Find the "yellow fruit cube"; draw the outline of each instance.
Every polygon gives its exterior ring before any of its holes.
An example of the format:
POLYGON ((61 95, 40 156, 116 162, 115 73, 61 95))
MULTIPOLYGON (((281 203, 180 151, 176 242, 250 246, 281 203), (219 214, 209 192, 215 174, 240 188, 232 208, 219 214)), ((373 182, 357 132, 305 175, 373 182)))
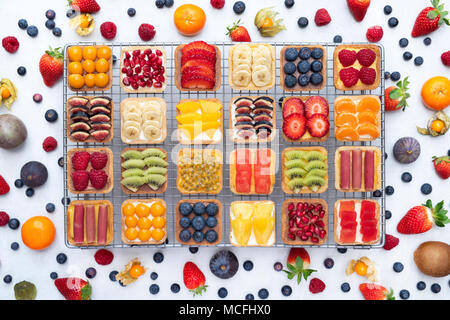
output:
POLYGON ((201 106, 199 102, 195 101, 188 101, 178 104, 176 108, 182 113, 188 113, 195 112, 200 109, 201 106))
POLYGON ((205 113, 214 113, 219 111, 222 109, 222 105, 219 103, 214 101, 206 100, 199 100, 201 107, 202 112, 205 113))
POLYGON ((192 124, 197 121, 202 121, 202 116, 200 113, 196 112, 192 112, 188 113, 184 113, 180 115, 176 116, 177 121, 182 124, 192 124))

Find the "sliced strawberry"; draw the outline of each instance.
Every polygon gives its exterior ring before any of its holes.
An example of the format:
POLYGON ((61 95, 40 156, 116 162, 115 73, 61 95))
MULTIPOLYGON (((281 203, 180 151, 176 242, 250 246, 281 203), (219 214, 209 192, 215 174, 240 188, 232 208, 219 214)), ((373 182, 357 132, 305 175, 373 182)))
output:
POLYGON ((209 68, 215 70, 215 63, 211 61, 204 59, 190 59, 192 60, 188 60, 182 65, 181 70, 182 74, 184 70, 185 69, 192 66, 204 66, 209 68))
POLYGON ((292 114, 290 115, 284 119, 283 124, 283 132, 289 139, 294 140, 300 139, 305 133, 306 131, 306 119, 303 115, 297 114, 292 114))
POLYGON ((188 61, 194 59, 204 59, 210 61, 214 63, 216 62, 216 54, 214 51, 213 53, 209 51, 202 49, 198 49, 194 48, 183 54, 181 60, 181 64, 183 65, 188 61))
POLYGON ((184 69, 182 73, 182 79, 187 78, 189 78, 193 76, 201 76, 213 79, 215 78, 215 70, 202 65, 198 65, 196 66, 192 66, 184 69))
POLYGON ((306 118, 309 119, 312 115, 317 114, 321 114, 325 116, 326 117, 328 117, 329 113, 329 106, 327 100, 322 97, 318 96, 313 96, 309 98, 308 98, 306 102, 305 103, 306 118))
POLYGON ((306 124, 306 125, 311 136, 315 137, 320 138, 326 135, 329 131, 329 127, 330 125, 328 120, 324 115, 320 114, 315 114, 310 118, 309 118, 306 124))
POLYGON ((182 54, 184 55, 188 52, 193 49, 201 49, 215 54, 216 52, 215 47, 206 43, 207 42, 201 41, 195 41, 185 45, 182 49, 182 54))
POLYGON ((213 88, 215 84, 215 80, 214 78, 210 78, 198 75, 192 75, 188 76, 182 77, 181 84, 183 88, 188 89, 211 89, 213 88))
POLYGON ((305 113, 305 106, 302 100, 298 98, 287 98, 283 104, 283 119, 284 119, 288 116, 295 113, 302 115, 306 114, 305 113))

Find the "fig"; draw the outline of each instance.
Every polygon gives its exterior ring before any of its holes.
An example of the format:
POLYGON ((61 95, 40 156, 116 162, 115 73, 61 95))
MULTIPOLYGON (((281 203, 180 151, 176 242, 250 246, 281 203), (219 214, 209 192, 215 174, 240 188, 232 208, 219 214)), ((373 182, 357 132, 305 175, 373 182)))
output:
POLYGON ((450 274, 450 246, 446 243, 438 241, 428 241, 423 243, 415 250, 414 255, 414 261, 419 270, 423 273, 430 276, 435 277, 444 277, 450 274))
POLYGON ((21 179, 26 186, 34 188, 43 185, 47 180, 48 176, 48 172, 46 166, 41 163, 37 161, 30 161, 23 166, 21 170, 21 179))
POLYGON ((16 147, 20 145, 24 142, 27 137, 27 130, 23 122, 17 117, 13 115, 9 114, 0 115, 0 147, 6 149, 11 149, 16 147))
POLYGON ((415 138, 411 137, 405 137, 398 139, 393 148, 393 152, 395 159, 401 163, 411 163, 417 160, 420 154, 421 149, 420 144, 415 138))

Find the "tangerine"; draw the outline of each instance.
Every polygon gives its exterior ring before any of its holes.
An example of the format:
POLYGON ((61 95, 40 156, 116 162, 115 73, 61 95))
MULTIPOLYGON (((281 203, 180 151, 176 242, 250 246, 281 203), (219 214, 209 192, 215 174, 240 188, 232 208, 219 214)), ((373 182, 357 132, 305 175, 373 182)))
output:
POLYGON ((377 121, 378 122, 375 114, 370 111, 366 111, 364 112, 358 113, 357 118, 359 123, 371 123, 375 125, 377 125, 377 121))
POLYGON ((376 113, 380 111, 381 107, 381 105, 379 99, 375 97, 371 96, 365 96, 358 102, 357 107, 357 112, 372 111, 370 112, 376 113))
POLYGON ((336 99, 334 107, 335 108, 335 112, 339 113, 343 112, 352 113, 356 113, 356 107, 354 103, 351 99, 345 98, 341 98, 343 99, 336 99))
POLYGON ((46 248, 52 244, 54 240, 56 231, 55 227, 52 221, 48 218, 44 216, 36 216, 27 220, 23 225, 21 229, 21 236, 23 241, 25 245, 31 249, 36 250, 41 250, 46 248))
POLYGON ((335 120, 335 125, 338 126, 342 126, 347 125, 352 127, 356 127, 358 123, 358 121, 356 117, 353 113, 338 113, 335 120))
POLYGON ((359 135, 358 134, 355 130, 354 128, 347 126, 342 126, 344 127, 337 128, 335 134, 337 140, 344 141, 356 141, 359 139, 359 135))
POLYGON ((433 110, 438 111, 442 110, 446 108, 450 105, 450 81, 448 78, 441 76, 437 76, 429 79, 425 82, 422 88, 421 92, 421 96, 424 104, 429 108, 433 110))
POLYGON ((191 4, 184 4, 177 8, 174 13, 174 23, 176 27, 180 33, 186 36, 193 36, 199 33, 203 28, 206 22, 206 17, 205 13, 201 7, 191 4))
POLYGON ((161 202, 157 201, 153 203, 150 208, 150 212, 152 215, 153 216, 158 217, 164 215, 165 211, 166 211, 165 207, 161 202))
POLYGON ((378 138, 379 134, 379 132, 378 127, 371 123, 362 123, 364 124, 360 124, 357 129, 357 134, 358 132, 359 136, 369 136, 373 139, 374 139, 378 138))

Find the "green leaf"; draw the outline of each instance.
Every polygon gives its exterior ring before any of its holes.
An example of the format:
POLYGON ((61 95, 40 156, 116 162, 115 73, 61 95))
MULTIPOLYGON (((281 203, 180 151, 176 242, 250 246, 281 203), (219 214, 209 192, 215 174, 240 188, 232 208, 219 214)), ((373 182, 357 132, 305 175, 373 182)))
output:
POLYGON ((304 269, 303 268, 303 260, 299 257, 297 257, 296 260, 295 264, 298 270, 304 269))
POLYGON ((402 95, 402 93, 400 89, 395 89, 393 90, 389 93, 389 97, 394 100, 399 99, 402 95))

